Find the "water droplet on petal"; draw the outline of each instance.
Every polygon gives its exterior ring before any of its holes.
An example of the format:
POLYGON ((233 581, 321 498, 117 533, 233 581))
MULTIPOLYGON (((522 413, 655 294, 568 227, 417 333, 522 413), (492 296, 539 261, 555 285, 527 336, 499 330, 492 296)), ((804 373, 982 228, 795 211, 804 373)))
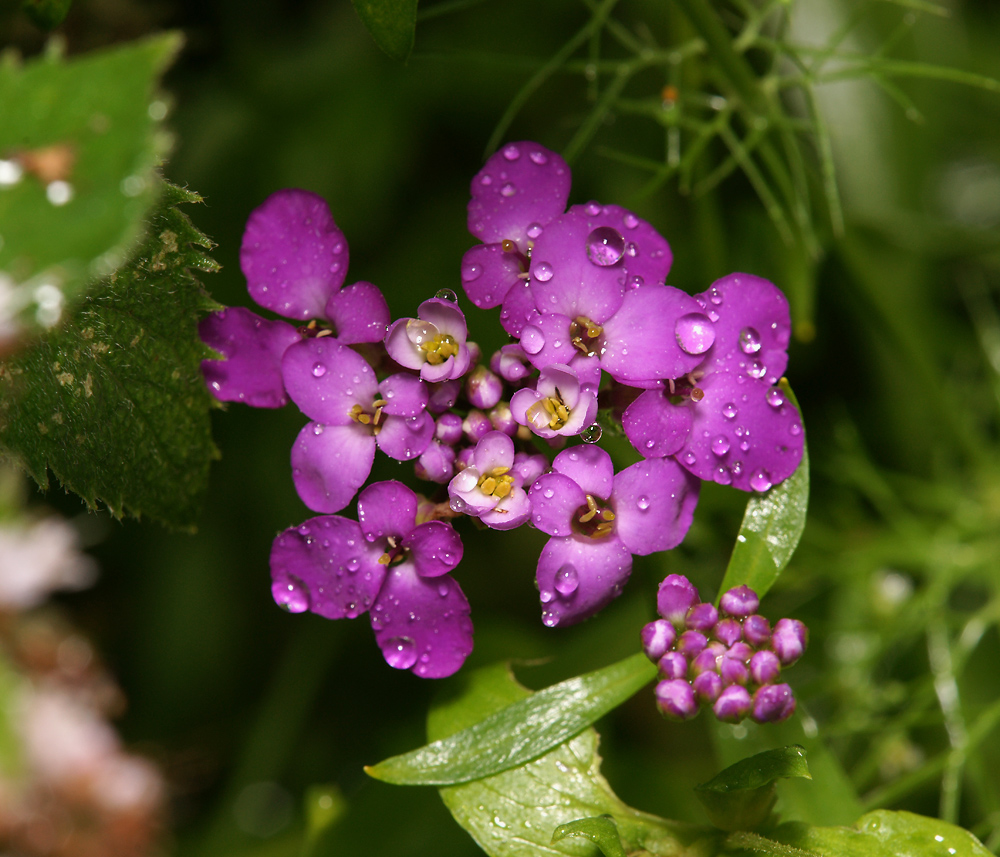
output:
POLYGON ((533 223, 529 224, 526 230, 527 237, 533 240, 538 238, 543 231, 542 225, 534 221, 533 223))
POLYGON ((723 416, 728 420, 732 420, 736 418, 738 412, 735 404, 730 402, 725 405, 722 410, 723 416))
POLYGON ((747 367, 747 374, 754 378, 762 378, 766 373, 766 368, 760 359, 756 358, 750 361, 747 367))
POLYGON ((675 337, 680 348, 689 354, 696 355, 704 354, 713 344, 715 337, 715 330, 708 317, 700 313, 688 313, 678 319, 675 325, 675 337))
POLYGON ((522 349, 529 355, 537 354, 545 346, 545 337, 541 330, 533 325, 527 325, 523 328, 520 343, 522 349))
POLYGON ((789 430, 793 436, 797 436, 801 434, 801 426, 797 423, 793 423, 789 430))
POLYGON ((728 469, 724 466, 720 465, 714 472, 713 477, 715 482, 722 485, 731 485, 732 477, 728 469))
POLYGON ((322 363, 318 362, 313 365, 312 369, 312 373, 314 377, 321 377, 327 372, 326 366, 322 363))
POLYGON ((757 330, 752 327, 745 327, 740 331, 739 338, 740 349, 746 354, 753 354, 759 351, 761 347, 761 338, 757 330))
POLYGON ((768 471, 762 468, 754 472, 750 478, 750 487, 754 490, 760 492, 766 491, 773 485, 768 471))
POLYGON ((406 637, 397 637, 386 642, 383 652, 386 662, 392 667, 399 669, 409 669, 417 661, 417 652, 413 639, 406 637))
POLYGON ((542 590, 539 596, 540 602, 544 604, 551 602, 554 597, 554 592, 547 590, 542 590))
POLYGON ((535 278, 541 282, 547 282, 553 277, 553 270, 550 264, 546 262, 541 262, 532 266, 532 272, 535 278))
POLYGON ((723 301, 722 296, 719 292, 717 288, 713 286, 709 291, 709 299, 712 304, 716 306, 720 306, 723 301))
POLYGON ((542 623, 548 627, 554 627, 558 622, 558 618, 555 614, 550 611, 542 613, 542 623))
POLYGON ((316 423, 313 427, 313 432, 315 436, 321 435, 324 431, 326 427, 322 424, 316 423))
POLYGON ((652 449, 655 445, 655 441, 652 439, 648 439, 645 443, 646 448, 648 449, 652 449))
POLYGON ((541 151, 532 151, 529 156, 532 162, 540 166, 545 165, 548 161, 547 155, 541 151))
POLYGON ((621 233, 611 227, 603 226, 595 229, 590 233, 587 239, 587 255, 592 263, 601 267, 606 267, 614 265, 622 259, 625 251, 625 241, 621 233))
POLYGON ((777 408, 783 405, 785 400, 782 391, 776 387, 772 387, 768 392, 766 398, 769 405, 775 408, 777 408))
POLYGON ((435 293, 434 297, 438 299, 453 303, 457 303, 458 299, 456 294, 452 289, 444 288, 439 290, 435 293))
POLYGON ((603 433, 602 428, 599 424, 594 423, 583 431, 581 434, 581 438, 585 443, 592 444, 597 443, 601 438, 603 433))
POLYGON ((648 496, 644 495, 640 495, 637 499, 637 505, 640 510, 645 511, 649 509, 650 505, 650 500, 648 496))
POLYGON ((719 456, 725 455, 730 450, 730 440, 724 435, 719 435, 713 439, 711 446, 713 453, 719 456))
POLYGON ((287 575, 284 583, 276 584, 273 590, 275 601, 290 613, 299 613, 307 611, 310 607, 310 593, 308 588, 301 579, 293 575, 287 575))
POLYGON ((577 590, 579 583, 579 578, 576 568, 572 564, 568 563, 560 567, 556 573, 554 582, 554 586, 557 592, 564 597, 571 595, 577 590))
POLYGON ((689 465, 694 465, 697 460, 696 456, 693 452, 689 451, 684 455, 684 462, 689 465))
POLYGON ((438 595, 442 598, 446 598, 448 595, 450 590, 449 586, 445 583, 438 584, 438 595))
POLYGON ((419 346, 425 342, 434 338, 439 332, 436 326, 430 322, 419 319, 409 319, 406 324, 406 331, 407 337, 414 345, 419 346))
MULTIPOLYGON (((480 179, 480 183, 484 186, 488 186, 492 184, 493 178, 488 174, 484 174, 480 179)), ((480 229, 476 231, 481 231, 480 229)))
POLYGON ((516 194, 516 188, 513 183, 507 182, 502 186, 500 191, 501 195, 508 198, 516 194))
POLYGON ((596 201, 592 201, 586 204, 585 209, 586 213, 590 216, 598 216, 601 212, 601 206, 596 201))
POLYGON ((623 219, 624 225, 629 229, 635 229, 639 223, 639 219, 633 214, 630 212, 625 214, 623 219))
POLYGON ((503 153, 504 158, 510 161, 517 160, 520 156, 520 150, 515 144, 509 144, 504 148, 503 153))

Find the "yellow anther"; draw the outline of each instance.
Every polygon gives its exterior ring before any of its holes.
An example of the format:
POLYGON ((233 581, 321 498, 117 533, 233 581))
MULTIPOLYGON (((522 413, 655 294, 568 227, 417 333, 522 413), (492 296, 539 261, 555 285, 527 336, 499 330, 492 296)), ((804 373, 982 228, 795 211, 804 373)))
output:
POLYGON ((491 493, 498 498, 502 499, 509 495, 512 490, 512 483, 509 476, 506 480, 498 482, 496 486, 491 493))
POLYGON ((444 362, 449 358, 458 354, 459 350, 458 344, 454 338, 447 334, 438 334, 421 343, 419 347, 425 352, 427 362, 433 365, 438 365, 444 362))
POLYGON ((484 493, 492 495, 497 487, 497 480, 492 477, 487 477, 481 481, 479 486, 484 493))
POLYGON ((592 536, 592 538, 600 538, 608 535, 613 532, 614 528, 613 524, 609 522, 604 522, 597 525, 594 529, 592 536))
POLYGON ((571 322, 569 330, 571 344, 584 355, 591 356, 597 353, 597 341, 603 332, 602 326, 585 317, 579 316, 571 322))
POLYGON ((579 519, 581 523, 589 523, 594 517, 598 515, 600 510, 598 508, 595 501, 591 495, 587 495, 587 499, 588 511, 582 514, 579 519))
POLYGON ((388 565, 391 561, 391 555, 387 552, 381 555, 376 562, 383 565, 388 565))
POLYGON ((501 500, 509 495, 513 489, 513 478, 506 473, 510 468, 498 467, 487 473, 481 476, 477 484, 484 494, 495 497, 499 500, 501 500))

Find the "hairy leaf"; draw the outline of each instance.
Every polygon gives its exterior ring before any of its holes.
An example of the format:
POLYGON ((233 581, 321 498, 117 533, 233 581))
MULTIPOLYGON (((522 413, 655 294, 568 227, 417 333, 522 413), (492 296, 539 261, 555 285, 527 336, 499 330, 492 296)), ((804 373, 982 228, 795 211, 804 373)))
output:
POLYGON ((406 62, 412 50, 415 38, 418 0, 352 0, 354 7, 362 22, 372 36, 378 46, 391 58, 399 62, 406 62))
MULTIPOLYGON (((770 589, 793 555, 805 526, 809 492, 809 467, 808 448, 804 444, 801 464, 791 476, 762 495, 756 495, 749 500, 741 527, 719 592, 745 584, 762 597, 770 589)), ((797 404, 786 381, 782 380, 781 385, 788 396, 797 404)))
POLYGON ((158 78, 180 47, 181 36, 169 33, 66 61, 52 55, 20 65, 9 54, 0 64, 0 282, 9 292, 0 313, 0 346, 13 337, 9 329, 37 323, 49 328, 59 320, 62 303, 71 304, 87 287, 119 266, 140 239, 159 187, 153 170, 163 154, 165 137, 156 131, 167 107, 152 97, 158 78))
POLYGON ((512 768, 540 755, 576 734, 630 697, 655 676, 656 669, 641 652, 605 668, 554 685, 540 692, 519 699, 448 737, 403 755, 393 757, 365 770, 372 776, 390 783, 413 785, 439 785, 473 780, 512 768))
POLYGON ((43 336, 39 342, 0 365, 0 444, 45 488, 49 469, 66 488, 80 495, 91 507, 103 502, 116 515, 146 515, 177 527, 193 526, 207 480, 210 460, 217 454, 210 436, 209 411, 212 404, 200 372, 200 360, 211 355, 197 335, 197 322, 206 311, 217 308, 189 270, 216 271, 217 265, 203 252, 213 245, 175 205, 201 200, 196 194, 167 185, 138 254, 90 295, 70 323, 43 336))
MULTIPOLYGON (((471 782, 440 788, 442 799, 456 820, 491 857, 537 857, 541 855, 591 855, 594 849, 590 843, 573 836, 552 841, 558 828, 598 814, 612 817, 628 854, 642 849, 660 857, 685 857, 690 847, 707 837, 711 842, 716 835, 705 829, 678 824, 632 809, 618 799, 600 773, 600 758, 597 752, 598 734, 590 727, 541 756, 521 766, 471 782)), ((428 722, 428 738, 445 738, 518 701, 531 698, 531 694, 514 680, 505 666, 495 665, 465 676, 466 685, 460 696, 432 709, 428 722)), ((689 852, 701 854, 708 853, 692 846, 689 852)))

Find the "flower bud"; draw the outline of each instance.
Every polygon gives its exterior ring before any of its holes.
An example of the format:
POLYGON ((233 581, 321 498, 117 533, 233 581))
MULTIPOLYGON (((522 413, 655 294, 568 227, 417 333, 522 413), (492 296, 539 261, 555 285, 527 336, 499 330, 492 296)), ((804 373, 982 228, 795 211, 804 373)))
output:
POLYGON ((676 720, 689 720, 698 713, 698 704, 691 686, 685 681, 677 679, 658 682, 654 691, 658 710, 666 717, 676 720))
POLYGON ((658 661, 658 667, 660 675, 667 679, 673 679, 682 680, 686 678, 688 670, 688 660, 684 655, 678 652, 672 651, 667 653, 658 661))
POLYGON ((806 626, 799 620, 784 618, 776 622, 771 639, 771 646, 783 666, 788 666, 794 663, 804 652, 807 644, 808 634, 806 626))
POLYGON ((445 444, 453 446, 460 441, 463 435, 462 423, 463 421, 459 415, 452 413, 444 413, 437 419, 435 427, 435 435, 438 440, 445 444))
POLYGON ((672 647, 676 638, 676 631, 671 623, 663 619, 659 619, 647 624, 642 630, 641 637, 644 651, 649 659, 655 663, 661 659, 672 647))
POLYGON ((689 609, 686 616, 685 623, 688 629, 700 631, 707 634, 709 633, 718 620, 718 611, 711 603, 703 602, 694 605, 689 609))
POLYGON ((706 637, 701 632, 688 630, 682 633, 676 644, 676 650, 690 657, 695 657, 704 650, 708 642, 706 637))
POLYGON ((785 684, 766 685, 758 689, 754 695, 752 717, 757 723, 778 722, 788 719, 795 710, 796 702, 789 685, 785 684))
POLYGON ((770 651, 764 650, 755 653, 750 660, 750 673, 754 682, 759 685, 771 684, 780 675, 781 665, 777 655, 770 651))
POLYGON ((489 413, 489 418, 492 425, 495 429, 504 433, 511 437, 514 437, 519 427, 510 410, 509 404, 501 400, 489 413))
POLYGON ((744 639, 753 646, 759 647, 764 645, 768 645, 770 641, 771 629, 769 621, 764 617, 758 614, 754 614, 747 617, 743 620, 742 631, 744 639))
POLYGON ((501 379, 487 368, 479 365, 466 377, 465 388, 466 396, 473 407, 484 409, 490 409, 500 401, 503 393, 503 383, 501 379))
POLYGON ((670 620, 677 628, 682 626, 688 610, 698 599, 697 591, 683 575, 670 574, 666 577, 660 585, 657 597, 657 611, 662 618, 670 620))
POLYGON ((742 633, 742 628, 738 620, 731 618, 725 618, 719 620, 714 629, 714 637, 729 647, 741 639, 742 633))
POLYGON ((698 699, 703 702, 708 703, 714 703, 724 689, 724 684, 722 678, 715 672, 703 672, 694 679, 692 683, 692 687, 698 699))
POLYGON ((722 611, 732 616, 741 618, 755 613, 759 606, 759 599, 755 592, 745 585, 730 589, 721 596, 720 605, 722 611))
POLYGON ((723 690, 713 705, 713 711, 718 719, 728 723, 738 723, 745 718, 751 709, 753 701, 747 689, 740 685, 731 685, 723 690))
POLYGON ((476 410, 470 410, 462 424, 462 427, 466 437, 471 443, 476 444, 487 434, 494 429, 489 419, 482 411, 476 410))

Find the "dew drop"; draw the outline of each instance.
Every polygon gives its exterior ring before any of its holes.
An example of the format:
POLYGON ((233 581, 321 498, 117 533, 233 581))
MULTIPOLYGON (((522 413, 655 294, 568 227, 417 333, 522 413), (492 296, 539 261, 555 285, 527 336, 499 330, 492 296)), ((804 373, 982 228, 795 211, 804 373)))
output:
POLYGON ((407 338, 415 345, 419 346, 428 340, 432 339, 438 334, 438 330, 436 326, 430 322, 419 319, 409 319, 406 324, 406 329, 407 338))
POLYGON ((644 495, 640 495, 637 499, 637 505, 640 510, 645 511, 649 509, 650 505, 650 500, 648 496, 644 495))
POLYGON ((655 441, 652 439, 648 439, 645 443, 646 448, 648 449, 652 449, 655 445, 655 441))
POLYGON ((531 355, 536 354, 541 351, 545 344, 545 337, 541 330, 533 325, 527 325, 523 328, 520 343, 521 347, 527 354, 531 355))
POLYGON ((772 387, 768 392, 766 398, 769 405, 775 408, 781 407, 785 401, 782 391, 776 387, 772 387))
POLYGON ((728 420, 732 420, 736 418, 738 412, 735 404, 730 402, 725 405, 722 410, 723 416, 728 420))
MULTIPOLYGON (((480 184, 484 186, 488 186, 492 184, 493 178, 488 174, 484 174, 480 179, 480 184)), ((481 231, 480 229, 476 231, 481 231)))
POLYGON ((439 597, 444 598, 448 596, 450 590, 448 585, 445 583, 440 583, 437 589, 439 597))
POLYGON ((543 496, 547 499, 552 499, 554 496, 554 491, 550 488, 546 488, 543 492, 543 496))
POLYGON ((509 161, 516 161, 520 156, 520 150, 515 144, 510 144, 503 149, 503 157, 509 161))
POLYGON ((437 291, 434 296, 435 298, 452 303, 457 303, 458 299, 456 294, 452 289, 444 288, 437 291))
POLYGON ((789 430, 791 435, 795 436, 799 436, 802 430, 801 425, 797 423, 793 423, 789 430))
POLYGON ((586 213, 590 216, 598 216, 601 212, 601 206, 596 201, 592 201, 586 204, 585 209, 586 213))
POLYGON ((526 230, 526 234, 529 239, 534 240, 538 238, 542 234, 543 230, 542 225, 534 221, 533 223, 529 224, 526 230))
POLYGON ((625 251, 625 241, 621 233, 611 227, 604 226, 594 229, 587 238, 587 254, 590 261, 594 264, 601 267, 607 267, 617 264, 622 258, 625 251))
POLYGON ((697 459, 694 453, 688 450, 684 457, 684 461, 689 465, 694 465, 697 459))
POLYGON ((739 446, 740 450, 744 452, 748 452, 750 448, 750 442, 745 439, 740 442, 739 446))
POLYGON ((755 358, 750 361, 747 367, 747 374, 756 379, 762 378, 766 373, 766 368, 763 363, 759 358, 755 358))
POLYGON ((750 478, 750 487, 755 491, 761 492, 766 491, 772 486, 771 477, 767 470, 761 468, 754 472, 750 478))
POLYGON ((513 183, 507 182, 501 187, 500 192, 501 196, 509 198, 516 194, 516 188, 513 183))
POLYGON ((552 278, 553 274, 552 266, 546 262, 542 262, 532 266, 532 272, 535 278, 541 282, 547 282, 552 278))
POLYGON ((554 587, 559 594, 565 597, 573 594, 577 589, 579 585, 579 577, 576 568, 572 564, 568 563, 560 567, 556 573, 554 583, 554 587))
POLYGON ((724 466, 720 465, 714 472, 713 477, 715 482, 722 485, 731 485, 732 477, 728 469, 724 466))
POLYGON ((539 597, 541 604, 546 604, 552 601, 554 597, 554 593, 549 590, 541 590, 539 597))
POLYGON ((715 330, 708 317, 701 313, 688 313, 678 319, 675 325, 675 339, 682 350, 691 355, 699 355, 704 353, 713 345, 715 338, 715 330))
POLYGON ((541 151, 532 151, 529 156, 532 162, 540 166, 545 165, 548 161, 547 155, 541 151))
POLYGON ((548 627, 554 627, 558 622, 558 618, 554 612, 547 611, 542 614, 542 623, 548 627))
POLYGON ((757 330, 750 326, 742 328, 739 334, 739 345, 744 354, 755 354, 761 349, 761 337, 757 330))
POLYGON ((408 669, 413 666, 417 659, 417 652, 413 639, 406 637, 399 637, 388 640, 384 647, 383 652, 386 662, 392 667, 398 669, 408 669))
POLYGON ((309 590, 301 579, 293 575, 287 575, 284 583, 274 585, 273 594, 276 602, 284 609, 292 613, 300 613, 309 610, 311 600, 309 590))
POLYGON ((346 567, 349 572, 356 572, 360 566, 360 560, 356 557, 352 557, 346 562, 346 567))
POLYGON ((603 433, 602 428, 599 424, 594 423, 583 431, 581 434, 581 438, 585 443, 592 444, 597 443, 601 438, 603 433))
POLYGON ((325 425, 318 423, 313 426, 313 434, 317 436, 321 435, 325 429, 325 425))
POLYGON ((629 229, 634 229, 639 225, 639 220, 637 216, 630 212, 625 214, 623 220, 625 226, 629 229))
POLYGON ((713 439, 711 446, 713 453, 718 456, 722 456, 729 452, 730 446, 730 440, 724 435, 719 435, 713 439))
POLYGON ((716 306, 720 306, 723 301, 722 296, 719 292, 717 288, 713 286, 709 291, 709 299, 712 304, 716 306))

